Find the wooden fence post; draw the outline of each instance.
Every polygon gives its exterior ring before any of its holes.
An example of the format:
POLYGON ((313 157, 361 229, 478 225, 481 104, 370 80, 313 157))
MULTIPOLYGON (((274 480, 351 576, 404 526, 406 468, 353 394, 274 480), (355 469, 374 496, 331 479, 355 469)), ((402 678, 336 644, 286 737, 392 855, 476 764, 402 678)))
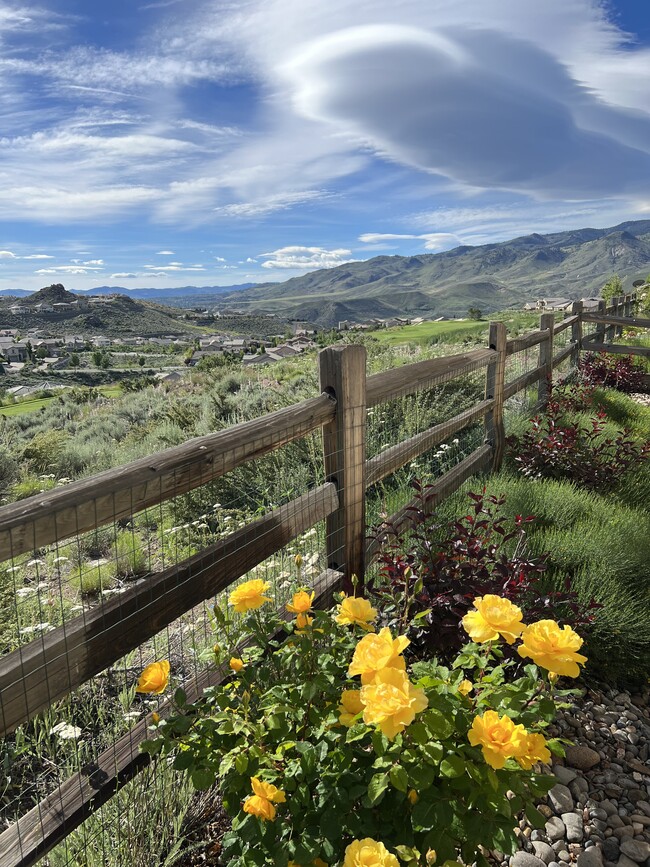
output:
POLYGON ((571 371, 574 372, 577 370, 580 358, 580 353, 582 341, 582 322, 583 302, 579 300, 573 302, 572 306, 571 315, 577 315, 578 319, 571 325, 571 339, 574 349, 571 355, 571 371))
POLYGON ((492 446, 492 470, 495 472, 499 470, 502 462, 505 444, 505 432, 503 414, 507 332, 504 322, 490 322, 488 346, 498 353, 495 359, 487 366, 486 373, 485 400, 494 399, 494 408, 485 414, 485 441, 492 446))
MULTIPOLYGON (((596 325, 595 334, 597 335, 594 342, 601 343, 606 343, 606 327, 604 323, 600 323, 596 325)), ((607 305, 605 300, 600 300, 598 303, 598 307, 597 314, 605 314, 607 305)))
POLYGON ((539 381, 538 396, 538 401, 541 406, 545 405, 550 395, 550 389, 552 377, 553 343, 553 333, 555 322, 555 318, 553 313, 546 313, 541 315, 540 320, 540 330, 544 331, 548 331, 548 337, 539 344, 539 366, 544 368, 539 381))
POLYGON ((343 586, 346 593, 353 594, 352 575, 358 579, 358 590, 362 589, 364 580, 365 522, 366 403, 366 350, 361 344, 326 347, 319 355, 320 387, 335 397, 337 402, 336 415, 333 421, 323 427, 325 479, 336 484, 339 498, 339 508, 326 518, 326 545, 328 568, 343 572, 344 576, 343 586))
MULTIPOLYGON (((617 296, 612 299, 613 313, 614 316, 619 316, 623 315, 623 309, 622 311, 623 301, 623 296, 617 296)), ((612 329, 612 338, 614 339, 618 337, 622 332, 622 327, 614 325, 612 329)))

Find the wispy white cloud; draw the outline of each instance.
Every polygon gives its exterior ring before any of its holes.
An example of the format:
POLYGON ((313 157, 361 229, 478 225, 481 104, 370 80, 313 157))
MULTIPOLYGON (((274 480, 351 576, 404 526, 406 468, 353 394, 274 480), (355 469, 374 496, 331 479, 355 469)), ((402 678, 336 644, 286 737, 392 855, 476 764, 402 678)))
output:
POLYGON ((22 259, 29 260, 37 260, 54 259, 55 257, 50 255, 44 254, 31 254, 26 256, 21 257, 22 259))
POLYGON ((259 257, 267 260, 262 263, 262 268, 271 269, 312 270, 335 267, 355 260, 351 258, 351 249, 337 249, 329 250, 318 247, 294 246, 287 246, 271 252, 259 254, 259 257))
POLYGON ((359 236, 359 240, 364 243, 372 244, 383 243, 388 241, 424 240, 424 249, 431 250, 437 250, 450 247, 459 242, 458 236, 450 233, 403 234, 379 233, 365 233, 359 236))
POLYGON ((109 279, 134 279, 138 277, 137 273, 123 272, 117 272, 119 273, 114 273, 109 276, 109 279))
POLYGON ((0 250, 0 259, 13 259, 17 258, 15 254, 11 251, 5 250, 0 250))
POLYGON ((214 209, 220 216, 244 218, 259 217, 290 208, 296 205, 325 198, 329 195, 325 190, 305 190, 300 192, 279 193, 264 197, 256 201, 240 202, 219 206, 214 209))
POLYGON ((170 250, 160 250, 162 251, 158 251, 157 255, 161 255, 166 256, 175 255, 175 252, 170 250))

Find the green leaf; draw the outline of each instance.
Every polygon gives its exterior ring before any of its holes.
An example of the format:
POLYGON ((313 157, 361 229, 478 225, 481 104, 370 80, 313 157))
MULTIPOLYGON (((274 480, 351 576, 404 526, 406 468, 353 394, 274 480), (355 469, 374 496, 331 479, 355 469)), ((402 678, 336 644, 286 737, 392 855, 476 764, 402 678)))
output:
POLYGON ((187 700, 186 695, 183 689, 179 688, 174 692, 173 700, 176 705, 180 707, 185 706, 187 700))
POLYGON ((194 753, 187 751, 183 751, 176 756, 173 763, 173 768, 176 770, 187 770, 194 765, 194 753))
POLYGON ((386 773, 379 773, 381 774, 376 774, 372 777, 368 786, 368 798, 372 806, 380 802, 389 784, 389 775, 386 773))
POLYGON ((441 711, 434 709, 429 710, 423 715, 421 719, 424 724, 432 735, 437 738, 443 740, 449 737, 452 733, 454 729, 453 725, 447 717, 441 711))
POLYGON ((145 740, 140 743, 140 750, 147 753, 151 755, 155 755, 159 753, 162 747, 163 741, 162 739, 157 739, 155 740, 145 740))
POLYGON ((466 761, 459 756, 454 754, 450 754, 440 764, 440 774, 449 778, 460 777, 466 772, 466 761))
POLYGON ((421 799, 414 805, 412 812, 412 821, 414 826, 423 830, 428 830, 434 828, 438 823, 436 805, 421 799))
POLYGON ((402 767, 398 765, 394 765, 389 772, 390 781, 394 788, 402 792, 406 792, 408 787, 408 779, 406 770, 402 767))
POLYGON ((242 753, 236 756, 235 763, 235 767, 238 773, 242 775, 246 772, 248 765, 248 757, 242 753))
POLYGON ((527 803, 525 807, 525 814, 532 827, 535 829, 541 830, 545 828, 546 819, 531 803, 527 803))
POLYGON ((190 774, 192 783, 196 789, 203 790, 209 788, 215 781, 216 777, 213 770, 202 768, 196 768, 190 774))

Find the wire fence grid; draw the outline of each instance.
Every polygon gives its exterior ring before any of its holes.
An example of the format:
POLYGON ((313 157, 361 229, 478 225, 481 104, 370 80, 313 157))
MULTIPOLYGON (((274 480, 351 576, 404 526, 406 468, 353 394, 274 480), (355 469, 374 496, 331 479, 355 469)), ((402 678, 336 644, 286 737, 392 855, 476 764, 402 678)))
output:
MULTIPOLYGON (((138 510, 142 488, 132 487, 132 510, 122 505, 105 521, 103 496, 73 508, 76 518, 52 543, 14 552, 0 565, 0 665, 20 657, 12 687, 23 687, 31 677, 45 682, 45 694, 36 705, 26 685, 22 699, 29 721, 20 721, 0 742, 0 866, 39 863, 50 866, 182 863, 181 841, 191 838, 191 829, 219 806, 192 791, 164 761, 154 761, 138 774, 138 745, 147 732, 147 715, 166 710, 164 697, 136 694, 138 675, 151 662, 166 658, 170 663, 174 683, 200 690, 214 666, 213 646, 222 642, 213 606, 225 607, 234 582, 259 578, 267 582, 273 602, 280 609, 298 586, 321 586, 341 538, 340 516, 366 473, 374 472, 390 450, 410 439, 423 443, 419 452, 370 484, 364 501, 363 536, 412 500, 414 479, 433 485, 474 455, 485 442, 484 410, 459 427, 454 418, 485 401, 487 360, 482 356, 445 381, 419 376, 415 390, 404 384, 397 396, 345 408, 349 424, 345 431, 287 430, 284 444, 261 457, 241 462, 223 474, 216 463, 196 466, 188 490, 186 467, 175 469, 157 503, 138 510), (90 647, 101 647, 109 664, 90 659, 65 643, 76 631, 90 647), (341 479, 329 479, 327 467, 345 467, 350 440, 363 445, 341 479), (13 852, 2 852, 2 831, 18 827, 13 852), (65 636, 52 657, 50 641, 64 626, 65 636), (105 804, 102 789, 106 776, 115 778, 105 804), (417 440, 435 427, 433 442, 417 440), (56 683, 49 681, 50 667, 58 672, 56 683), (52 830, 58 812, 61 827, 52 830)), ((536 409, 540 386, 536 381, 504 401, 505 432, 536 409)), ((540 366, 540 343, 513 353, 504 360, 506 385, 540 366)), ((573 346, 570 326, 554 336, 554 356, 573 346)), ((571 354, 553 372, 554 380, 571 372, 571 354)), ((4 720, 8 692, 0 693, 0 721, 4 720)), ((475 482, 463 477, 454 489, 466 490, 475 482)), ((414 370, 413 355, 404 351, 404 363, 414 370)), ((600 327, 583 322, 583 336, 600 327)))

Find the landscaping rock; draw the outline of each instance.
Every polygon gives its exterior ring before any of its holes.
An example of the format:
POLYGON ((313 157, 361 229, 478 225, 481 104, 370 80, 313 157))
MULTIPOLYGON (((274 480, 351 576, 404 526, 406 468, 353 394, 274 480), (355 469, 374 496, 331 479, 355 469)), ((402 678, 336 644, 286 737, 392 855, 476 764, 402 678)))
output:
POLYGON ((576 771, 561 765, 555 765, 553 768, 553 773, 560 783, 567 786, 573 781, 575 780, 578 775, 576 771))
POLYGON ((568 788, 565 785, 557 784, 550 789, 548 795, 548 799, 550 804, 558 815, 564 813, 570 812, 573 808, 573 798, 568 788))
POLYGON ((588 771, 596 765, 600 763, 601 759, 599 753, 589 747, 582 745, 572 745, 566 747, 566 752, 565 759, 568 765, 579 770, 588 771))
POLYGON ((535 856, 525 852, 518 852, 513 857, 511 863, 511 867, 546 867, 546 862, 535 856))
POLYGON ((579 854, 577 858, 577 867, 603 867, 603 857, 602 850, 596 846, 592 846, 579 854))
POLYGON ((554 842, 555 841, 563 840, 566 832, 565 826, 562 820, 558 817, 551 817, 546 823, 545 828, 548 839, 554 842))
POLYGON ((650 843, 637 839, 627 837, 621 841, 620 848, 622 853, 636 863, 641 864, 650 858, 650 843))
POLYGON ((566 838, 569 843, 578 843, 582 842, 584 835, 582 818, 574 812, 565 812, 561 817, 566 829, 566 838))
POLYGON ((548 865, 555 860, 555 852, 549 844, 543 841, 533 841, 532 845, 535 856, 540 859, 548 865))

